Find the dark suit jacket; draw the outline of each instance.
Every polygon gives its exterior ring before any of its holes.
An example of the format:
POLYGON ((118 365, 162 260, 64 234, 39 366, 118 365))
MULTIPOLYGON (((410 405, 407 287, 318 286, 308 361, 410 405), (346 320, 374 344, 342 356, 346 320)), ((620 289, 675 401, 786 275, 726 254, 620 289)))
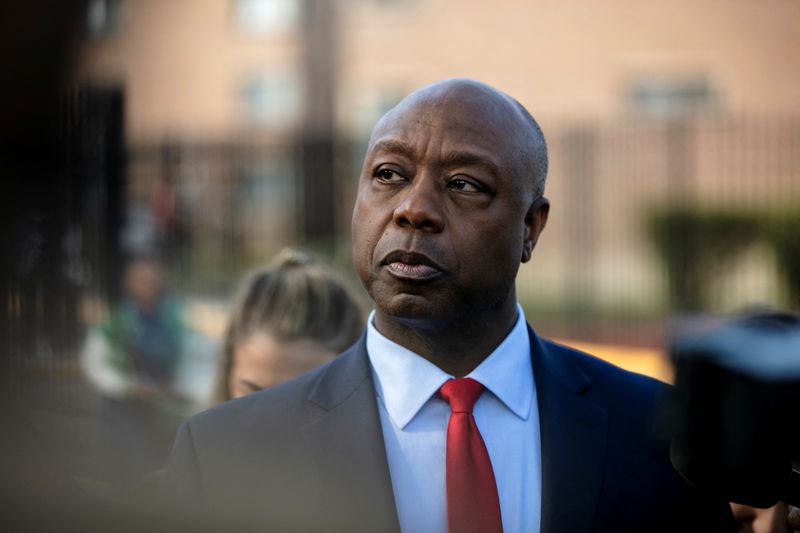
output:
MULTIPOLYGON (((173 450, 174 486, 182 501, 218 517, 223 515, 262 530, 333 531, 398 531, 398 525, 369 360, 363 338, 331 363, 280 386, 226 403, 191 418, 180 428, 173 450)), ((625 371, 593 357, 537 337, 529 328, 541 426, 542 466, 542 532, 728 531, 731 517, 726 503, 702 499, 671 467, 667 444, 653 439, 651 431, 659 397, 668 388, 655 380, 625 371)))

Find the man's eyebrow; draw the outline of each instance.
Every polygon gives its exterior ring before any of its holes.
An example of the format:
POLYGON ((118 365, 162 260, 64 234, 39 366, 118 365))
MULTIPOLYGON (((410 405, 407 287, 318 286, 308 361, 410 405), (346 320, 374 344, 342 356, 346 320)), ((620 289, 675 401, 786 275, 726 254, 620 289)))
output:
POLYGON ((254 391, 259 391, 264 389, 265 388, 248 380, 244 379, 239 379, 240 383, 248 387, 254 391))
MULTIPOLYGON (((445 165, 450 166, 480 166, 495 174, 499 174, 499 168, 497 164, 489 158, 472 152, 456 151, 450 151, 444 158, 445 165)), ((398 140, 389 139, 376 142, 372 148, 372 152, 387 152, 396 154, 411 158, 415 155, 415 151, 408 143, 398 140)))
POLYGON ((383 140, 375 143, 372 148, 372 152, 379 152, 377 151, 393 153, 410 158, 414 157, 414 149, 408 144, 404 142, 396 140, 383 140))
POLYGON ((487 157, 475 153, 469 152, 451 151, 445 155, 444 160, 445 165, 449 167, 464 166, 479 166, 484 168, 495 175, 499 175, 500 173, 498 165, 493 161, 487 157))

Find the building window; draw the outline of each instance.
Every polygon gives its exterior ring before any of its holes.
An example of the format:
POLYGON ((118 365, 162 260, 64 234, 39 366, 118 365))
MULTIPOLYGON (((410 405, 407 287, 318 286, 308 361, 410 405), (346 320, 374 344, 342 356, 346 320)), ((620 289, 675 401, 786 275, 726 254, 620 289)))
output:
POLYGON ((695 113, 714 109, 718 101, 718 93, 712 86, 707 77, 685 78, 681 79, 653 76, 639 77, 629 85, 628 98, 631 106, 635 112, 642 115, 663 118, 679 117, 695 113))
POLYGON ((298 0, 235 0, 233 12, 235 26, 245 35, 256 37, 280 34, 294 29, 298 22, 300 15, 300 6, 298 0))
POLYGON ((111 36, 116 34, 120 31, 122 23, 123 0, 91 0, 87 3, 86 22, 86 26, 88 35, 93 38, 101 38, 111 36))
POLYGON ((286 72, 273 72, 268 74, 253 76, 246 81, 242 89, 241 93, 246 123, 267 129, 287 129, 299 124, 303 102, 303 90, 297 76, 286 72))

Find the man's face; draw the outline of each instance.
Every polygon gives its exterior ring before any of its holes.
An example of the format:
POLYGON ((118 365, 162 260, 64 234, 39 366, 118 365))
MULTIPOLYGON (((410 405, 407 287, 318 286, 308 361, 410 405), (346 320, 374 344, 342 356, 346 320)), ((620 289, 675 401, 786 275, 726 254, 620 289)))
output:
POLYGON ((402 321, 436 324, 515 305, 514 280, 526 246, 532 247, 546 219, 547 209, 530 210, 533 199, 530 173, 521 168, 524 128, 514 109, 507 102, 488 99, 483 95, 451 93, 400 106, 384 118, 375 129, 362 168, 352 222, 353 260, 360 279, 375 302, 377 312, 402 321))

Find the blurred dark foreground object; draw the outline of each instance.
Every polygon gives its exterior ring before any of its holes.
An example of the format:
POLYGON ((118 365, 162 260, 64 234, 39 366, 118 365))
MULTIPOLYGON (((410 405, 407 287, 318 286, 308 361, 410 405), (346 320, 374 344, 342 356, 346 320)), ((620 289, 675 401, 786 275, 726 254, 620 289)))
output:
POLYGON ((174 504, 167 491, 168 471, 153 472, 137 494, 129 493, 123 498, 117 498, 108 493, 87 490, 87 486, 76 479, 58 459, 63 456, 56 451, 60 443, 45 439, 26 414, 29 410, 3 394, 3 381, 0 377, 0 531, 35 533, 63 532, 158 533, 214 533, 222 531, 248 532, 265 531, 263 524, 246 515, 230 513, 206 513, 188 510, 174 504))
POLYGON ((800 459, 800 324, 800 316, 783 313, 763 313, 734 320, 705 331, 679 334, 673 340, 671 351, 676 370, 675 385, 670 405, 671 457, 673 465, 690 482, 704 490, 716 493, 729 501, 762 508, 770 507, 780 500, 800 507, 800 472, 792 470, 792 464, 800 459))

